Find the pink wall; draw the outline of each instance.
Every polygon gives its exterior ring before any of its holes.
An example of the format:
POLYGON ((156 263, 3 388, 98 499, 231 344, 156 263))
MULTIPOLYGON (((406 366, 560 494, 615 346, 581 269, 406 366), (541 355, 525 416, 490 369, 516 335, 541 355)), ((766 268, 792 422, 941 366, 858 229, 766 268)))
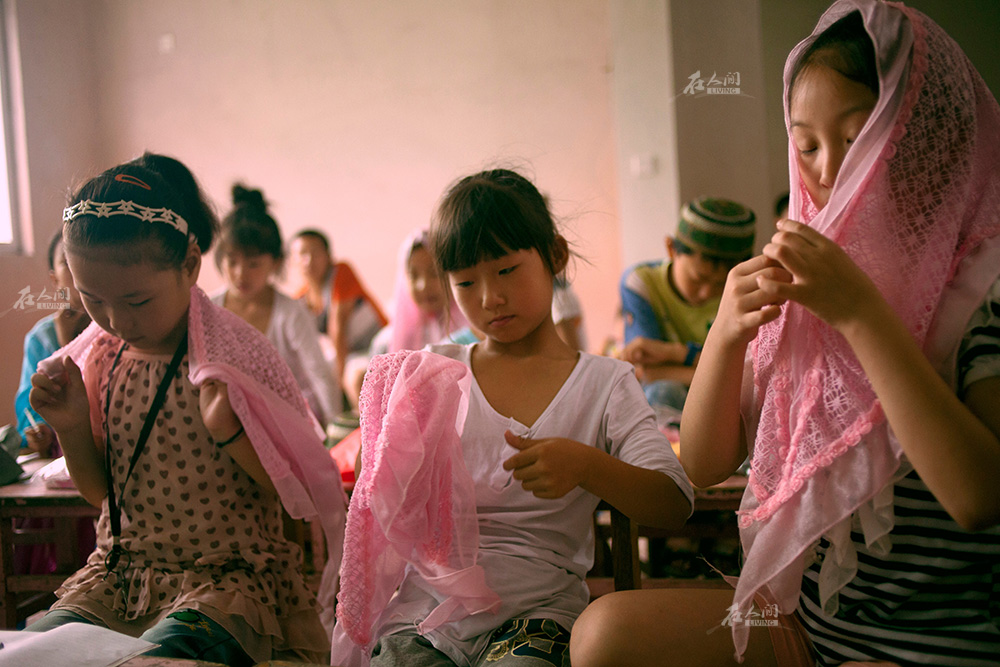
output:
MULTIPOLYGON (((75 175, 86 175, 148 149, 172 154, 189 163, 223 214, 228 206, 229 185, 238 178, 263 189, 286 235, 309 225, 329 232, 338 255, 352 262, 377 296, 387 304, 392 288, 396 246, 410 229, 426 224, 439 195, 452 180, 472 171, 497 164, 524 169, 548 195, 569 239, 586 261, 577 262, 573 278, 585 310, 589 339, 595 345, 613 330, 621 259, 610 81, 610 41, 607 3, 602 0, 490 0, 479 2, 264 0, 137 2, 123 0, 18 2, 29 127, 29 173, 36 233, 46 241, 56 227, 63 193, 75 175)), ((2 320, 0 396, 14 396, 22 337, 40 313, 8 315, 2 320)), ((43 281, 45 257, 1 259, 0 304, 12 303, 23 284, 43 281)), ((200 282, 210 291, 221 283, 209 261, 200 282)), ((7 399, 0 401, 0 424, 14 419, 7 399)))

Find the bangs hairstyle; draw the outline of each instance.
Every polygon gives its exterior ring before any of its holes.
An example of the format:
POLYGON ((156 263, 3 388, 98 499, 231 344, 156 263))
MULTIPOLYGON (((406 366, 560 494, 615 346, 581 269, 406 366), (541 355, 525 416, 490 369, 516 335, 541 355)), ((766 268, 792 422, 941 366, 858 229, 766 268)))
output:
POLYGON ((510 170, 499 169, 482 172, 463 178, 450 188, 438 208, 428 236, 428 246, 442 275, 467 268, 480 262, 496 259, 515 251, 533 249, 537 251, 552 275, 556 276, 556 228, 545 199, 530 181, 510 170))
POLYGON ((808 47, 793 69, 789 89, 789 103, 796 82, 800 74, 812 66, 826 66, 852 81, 865 85, 878 97, 880 88, 876 55, 873 43, 865 28, 860 12, 853 11, 834 23, 817 37, 808 47))
POLYGON ((203 253, 210 246, 214 235, 213 219, 200 215, 158 173, 132 162, 114 167, 87 182, 68 199, 67 206, 72 206, 84 200, 111 204, 121 201, 128 201, 151 208, 168 208, 183 218, 189 224, 187 237, 169 224, 145 221, 128 215, 118 215, 102 218, 91 215, 82 215, 63 225, 63 238, 67 249, 80 254, 98 248, 116 250, 115 261, 124 265, 131 265, 148 261, 164 268, 181 268, 189 247, 189 237, 193 237, 203 253))
POLYGON ((217 268, 221 268, 222 259, 225 253, 234 250, 248 256, 269 255, 280 263, 284 258, 284 251, 280 231, 276 221, 268 212, 267 203, 259 189, 249 189, 240 183, 232 186, 232 196, 234 208, 222 221, 219 242, 215 251, 215 261, 217 268))

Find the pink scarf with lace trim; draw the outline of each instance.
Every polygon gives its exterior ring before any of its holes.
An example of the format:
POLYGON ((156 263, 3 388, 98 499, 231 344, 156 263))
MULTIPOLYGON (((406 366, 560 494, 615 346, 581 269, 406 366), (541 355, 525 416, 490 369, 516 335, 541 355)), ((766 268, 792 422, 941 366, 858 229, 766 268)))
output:
MULTIPOLYGON (((790 73, 808 45, 833 22, 858 9, 874 44, 880 78, 879 102, 845 159, 827 205, 817 211, 799 175, 794 142, 788 142, 791 183, 790 218, 803 221, 841 245, 852 259, 871 277, 944 378, 953 383, 956 353, 965 326, 1000 270, 1000 107, 960 48, 928 17, 901 5, 870 0, 840 0, 823 15, 812 35, 791 52, 785 65, 785 118, 788 125, 790 73)), ((766 592, 785 614, 797 608, 802 575, 818 539, 833 533, 834 548, 849 542, 849 533, 835 529, 859 511, 868 544, 886 540, 894 522, 890 497, 883 491, 909 470, 861 366, 843 337, 797 304, 788 303, 779 319, 763 327, 751 348, 753 384, 744 386, 744 418, 751 435, 752 473, 739 520, 746 557, 733 603, 746 613, 756 591, 766 592)), ((741 623, 733 626, 738 656, 745 649, 748 627, 741 623)), ((836 574, 830 597, 851 579, 852 570, 836 574)))
POLYGON ((333 642, 332 663, 352 667, 367 665, 381 626, 383 612, 410 564, 444 600, 417 627, 422 635, 445 623, 476 613, 497 610, 501 600, 487 584, 484 571, 477 563, 479 536, 473 480, 465 466, 460 435, 467 410, 472 375, 464 364, 429 352, 402 351, 373 358, 361 393, 362 471, 352 495, 346 530, 346 545, 333 642))
MULTIPOLYGON (((327 541, 328 560, 323 573, 318 599, 321 605, 324 624, 332 633, 334 601, 342 552, 347 499, 342 486, 340 475, 323 444, 322 431, 306 404, 289 369, 266 337, 233 313, 215 306, 200 288, 193 287, 188 315, 189 379, 196 386, 210 379, 225 382, 233 410, 239 418, 263 466, 277 489, 283 505, 293 518, 321 521, 327 541)), ((92 428, 97 442, 103 441, 102 412, 99 389, 103 364, 90 362, 89 356, 96 342, 116 339, 93 322, 81 335, 38 366, 42 372, 48 372, 56 360, 68 355, 82 369, 90 403, 92 428)))

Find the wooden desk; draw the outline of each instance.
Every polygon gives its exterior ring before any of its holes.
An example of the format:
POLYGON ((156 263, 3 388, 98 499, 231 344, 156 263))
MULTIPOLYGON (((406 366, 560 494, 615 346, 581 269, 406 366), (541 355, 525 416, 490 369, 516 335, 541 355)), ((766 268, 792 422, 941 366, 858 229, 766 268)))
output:
MULTIPOLYGON (((18 608, 18 601, 28 593, 50 593, 55 591, 67 577, 79 568, 82 556, 79 552, 77 521, 78 517, 97 517, 101 510, 86 502, 76 490, 47 489, 44 483, 26 480, 0 487, 0 622, 5 629, 16 629, 17 623, 35 610, 18 608), (57 548, 57 568, 55 573, 43 575, 14 574, 14 545, 19 544, 36 544, 55 543, 57 548), (15 529, 15 520, 24 518, 50 518, 54 520, 52 529, 15 529)), ((46 464, 48 460, 35 460, 22 464, 28 476, 46 464)))
MULTIPOLYGON (((747 484, 747 476, 733 475, 724 482, 709 488, 695 488, 695 493, 693 514, 681 529, 671 530, 642 526, 634 522, 615 508, 602 502, 601 508, 610 510, 611 516, 610 534, 612 543, 611 554, 611 570, 615 591, 642 588, 641 572, 639 564, 638 541, 639 536, 654 538, 678 537, 705 538, 738 537, 738 527, 735 519, 720 526, 717 520, 717 512, 734 512, 738 510, 747 484)), ((667 580, 682 586, 685 579, 667 580)))

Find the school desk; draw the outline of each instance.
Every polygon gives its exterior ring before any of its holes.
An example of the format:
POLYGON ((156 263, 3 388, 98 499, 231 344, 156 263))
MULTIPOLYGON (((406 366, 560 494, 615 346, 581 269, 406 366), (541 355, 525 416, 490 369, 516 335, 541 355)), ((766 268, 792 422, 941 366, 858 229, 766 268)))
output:
POLYGON ((747 484, 747 476, 736 474, 719 484, 709 488, 695 488, 694 512, 682 528, 671 530, 641 526, 603 501, 599 507, 595 528, 598 540, 594 569, 587 578, 593 597, 612 590, 626 590, 652 586, 729 586, 721 579, 708 581, 676 578, 657 580, 642 579, 639 563, 638 537, 657 538, 681 537, 696 539, 738 538, 738 529, 735 516, 747 484), (605 554, 602 543, 604 538, 610 538, 611 546, 610 553, 605 554), (719 512, 732 518, 719 524, 719 512), (601 517, 602 512, 610 516, 610 520, 601 517), (612 581, 607 580, 610 573, 612 581))
MULTIPOLYGON (((66 578, 80 567, 84 554, 80 554, 77 525, 79 517, 97 517, 101 510, 89 504, 76 490, 48 489, 43 482, 33 482, 29 479, 0 487, 0 622, 5 629, 13 629, 31 613, 46 608, 51 599, 47 594, 53 593, 66 578), (14 574, 14 545, 55 543, 57 556, 57 568, 55 573, 43 575, 14 574), (15 528, 15 520, 24 518, 50 518, 54 520, 52 528, 40 529, 15 528)), ((21 464, 28 476, 50 461, 37 459, 21 464)))

